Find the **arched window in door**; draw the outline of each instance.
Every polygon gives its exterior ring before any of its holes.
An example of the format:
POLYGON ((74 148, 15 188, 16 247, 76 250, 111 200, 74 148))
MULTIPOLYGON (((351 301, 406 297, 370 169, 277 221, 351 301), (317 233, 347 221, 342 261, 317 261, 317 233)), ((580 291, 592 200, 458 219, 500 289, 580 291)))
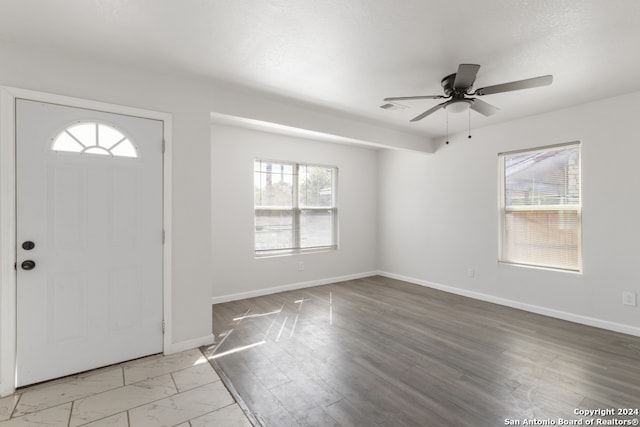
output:
POLYGON ((136 148, 130 140, 130 139, 117 129, 109 125, 96 122, 79 122, 68 127, 61 132, 53 139, 52 150, 56 151, 73 152, 81 154, 91 154, 118 157, 138 158, 138 154, 136 148))

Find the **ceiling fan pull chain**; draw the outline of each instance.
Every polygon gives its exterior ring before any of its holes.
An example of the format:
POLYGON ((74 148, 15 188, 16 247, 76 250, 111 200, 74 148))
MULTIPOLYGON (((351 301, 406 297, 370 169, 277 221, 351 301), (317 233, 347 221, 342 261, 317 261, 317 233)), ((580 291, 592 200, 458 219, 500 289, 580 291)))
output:
POLYGON ((448 111, 445 107, 446 119, 446 144, 449 144, 449 124, 448 115, 448 111))
POLYGON ((468 112, 468 138, 471 139, 472 137, 470 132, 471 124, 471 110, 469 107, 468 112))

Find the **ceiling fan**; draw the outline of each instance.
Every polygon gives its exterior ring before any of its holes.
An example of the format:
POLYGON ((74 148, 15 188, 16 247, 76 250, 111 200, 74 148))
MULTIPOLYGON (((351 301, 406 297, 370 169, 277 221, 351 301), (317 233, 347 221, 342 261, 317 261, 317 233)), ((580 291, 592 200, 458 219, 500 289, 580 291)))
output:
POLYGON ((500 109, 475 97, 517 90, 532 88, 550 85, 553 80, 553 75, 548 75, 484 87, 471 92, 480 65, 474 64, 460 64, 456 73, 451 74, 443 78, 441 82, 445 95, 433 95, 398 97, 390 97, 383 100, 389 104, 385 104, 380 107, 388 109, 394 106, 391 102, 405 100, 434 99, 449 99, 412 118, 411 122, 419 121, 442 108, 448 108, 454 112, 460 112, 469 108, 485 116, 491 116, 500 109))

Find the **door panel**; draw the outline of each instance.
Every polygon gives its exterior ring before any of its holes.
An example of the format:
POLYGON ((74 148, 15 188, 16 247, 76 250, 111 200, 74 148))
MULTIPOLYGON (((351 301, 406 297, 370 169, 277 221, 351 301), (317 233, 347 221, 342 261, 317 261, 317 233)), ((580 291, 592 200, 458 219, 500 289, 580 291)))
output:
POLYGON ((111 215, 107 220, 110 226, 110 236, 112 245, 119 247, 125 247, 134 245, 137 234, 135 231, 139 225, 139 209, 137 202, 136 188, 138 188, 137 177, 134 171, 123 168, 119 168, 111 174, 109 206, 108 211, 111 215))
POLYGON ((111 272, 110 277, 110 306, 114 312, 109 313, 112 320, 111 325, 117 331, 129 329, 133 328, 140 323, 140 308, 144 303, 141 272, 139 268, 133 267, 128 268, 124 267, 111 272))
POLYGON ((46 306, 47 318, 47 343, 65 342, 86 339, 88 322, 87 311, 87 278, 85 272, 67 272, 52 275, 47 290, 47 302, 46 306))
POLYGON ((85 249, 87 242, 87 175, 86 171, 68 167, 58 167, 50 171, 48 180, 51 192, 48 196, 50 209, 50 226, 48 230, 52 235, 50 250, 62 250, 85 249))
POLYGON ((17 204, 17 385, 21 386, 163 351, 162 350, 162 121, 153 120, 25 100, 16 100, 17 204), (55 136, 83 121, 105 124, 92 135, 90 126, 84 126, 82 137, 88 137, 96 147, 84 146, 78 135, 65 134, 65 147, 85 148, 84 152, 54 151, 52 147, 55 136), (125 135, 135 146, 137 157, 131 157, 132 149, 121 144, 113 147, 111 156, 106 149, 117 142, 120 134, 125 135), (33 270, 22 269, 22 263, 28 260, 35 262, 33 270), (21 244, 27 240, 35 242, 33 249, 24 249, 21 244), (107 136, 101 141, 98 132, 107 136))

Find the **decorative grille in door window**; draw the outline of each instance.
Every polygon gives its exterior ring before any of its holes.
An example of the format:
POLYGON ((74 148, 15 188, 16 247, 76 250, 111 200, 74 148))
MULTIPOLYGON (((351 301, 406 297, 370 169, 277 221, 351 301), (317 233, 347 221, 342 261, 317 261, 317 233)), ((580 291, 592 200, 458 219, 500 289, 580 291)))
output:
POLYGON ((138 157, 137 151, 130 139, 121 132, 110 125, 96 122, 81 122, 68 127, 61 132, 53 139, 52 150, 56 151, 73 152, 81 154, 91 154, 109 156, 134 158, 138 157))

